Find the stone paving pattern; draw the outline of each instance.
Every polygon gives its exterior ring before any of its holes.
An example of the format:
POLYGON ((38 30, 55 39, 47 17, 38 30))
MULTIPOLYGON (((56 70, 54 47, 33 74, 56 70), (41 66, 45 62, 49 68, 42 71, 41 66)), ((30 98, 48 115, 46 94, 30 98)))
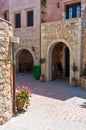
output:
POLYGON ((0 130, 86 130, 86 91, 79 87, 73 87, 69 86, 67 81, 62 80, 58 80, 49 82, 41 82, 37 80, 35 80, 31 75, 25 74, 27 75, 21 74, 17 74, 17 80, 16 84, 17 86, 21 85, 25 85, 29 87, 30 88, 32 92, 31 105, 28 110, 27 112, 20 114, 15 117, 14 117, 8 122, 1 126, 0 125, 0 130))

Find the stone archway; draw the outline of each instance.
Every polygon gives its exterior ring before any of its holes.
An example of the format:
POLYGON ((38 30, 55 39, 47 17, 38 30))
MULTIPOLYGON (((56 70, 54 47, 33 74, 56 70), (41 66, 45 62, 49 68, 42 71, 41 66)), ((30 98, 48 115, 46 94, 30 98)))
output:
MULTIPOLYGON (((53 43, 48 51, 48 62, 49 60, 48 69, 49 67, 48 72, 49 80, 52 80, 54 76, 54 79, 61 78, 59 79, 63 78, 67 78, 66 74, 65 76, 66 69, 69 69, 68 71, 70 76, 70 69, 68 68, 71 68, 65 65, 67 64, 65 64, 67 59, 66 58, 68 57, 65 57, 65 52, 66 54, 65 49, 68 48, 69 52, 69 62, 68 60, 70 66, 70 52, 70 51, 68 46, 63 42, 55 42, 57 43, 53 43)), ((69 79, 71 78, 69 77, 68 77, 69 79)))
POLYGON ((33 68, 34 62, 32 53, 26 49, 23 49, 19 50, 19 51, 16 56, 16 71, 19 72, 24 72, 22 73, 31 72, 29 73, 33 72, 33 68))

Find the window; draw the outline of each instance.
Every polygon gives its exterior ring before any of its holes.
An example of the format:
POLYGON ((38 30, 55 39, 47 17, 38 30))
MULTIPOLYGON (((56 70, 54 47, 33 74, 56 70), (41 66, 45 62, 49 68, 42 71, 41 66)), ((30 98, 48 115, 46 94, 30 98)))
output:
POLYGON ((21 15, 22 14, 18 13, 16 14, 15 15, 15 28, 20 28, 21 26, 21 15))
POLYGON ((69 11, 69 18, 72 18, 72 8, 70 6, 69 11))
POLYGON ((67 5, 66 8, 66 18, 68 19, 78 17, 82 16, 81 15, 81 3, 74 3, 76 4, 67 5))
POLYGON ((77 6, 76 11, 76 17, 80 17, 81 13, 81 9, 80 6, 77 6))
POLYGON ((4 19, 7 20, 8 20, 8 11, 5 11, 4 14, 4 19))
POLYGON ((34 22, 34 17, 33 19, 34 15, 33 17, 34 13, 32 9, 31 11, 28 11, 27 14, 27 26, 33 26, 34 22))

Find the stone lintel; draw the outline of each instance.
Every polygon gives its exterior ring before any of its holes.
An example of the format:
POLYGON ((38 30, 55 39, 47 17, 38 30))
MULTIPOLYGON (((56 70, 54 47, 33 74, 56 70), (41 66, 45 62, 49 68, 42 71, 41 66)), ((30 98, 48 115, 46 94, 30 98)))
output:
POLYGON ((17 43, 18 44, 20 40, 20 38, 18 37, 10 37, 10 42, 13 43, 17 43))

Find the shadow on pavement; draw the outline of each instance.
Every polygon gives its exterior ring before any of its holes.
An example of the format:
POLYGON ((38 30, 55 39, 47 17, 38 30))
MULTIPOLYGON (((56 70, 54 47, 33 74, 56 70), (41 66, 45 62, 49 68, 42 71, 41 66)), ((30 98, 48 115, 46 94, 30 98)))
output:
POLYGON ((86 99, 86 91, 85 91, 80 87, 72 87, 69 85, 67 80, 58 80, 47 82, 40 82, 39 80, 35 80, 33 76, 34 75, 28 74, 17 74, 16 79, 16 86, 20 86, 25 85, 29 87, 33 94, 35 94, 48 97, 51 98, 53 98, 64 101, 69 99, 73 97, 79 97, 85 99, 86 99))

